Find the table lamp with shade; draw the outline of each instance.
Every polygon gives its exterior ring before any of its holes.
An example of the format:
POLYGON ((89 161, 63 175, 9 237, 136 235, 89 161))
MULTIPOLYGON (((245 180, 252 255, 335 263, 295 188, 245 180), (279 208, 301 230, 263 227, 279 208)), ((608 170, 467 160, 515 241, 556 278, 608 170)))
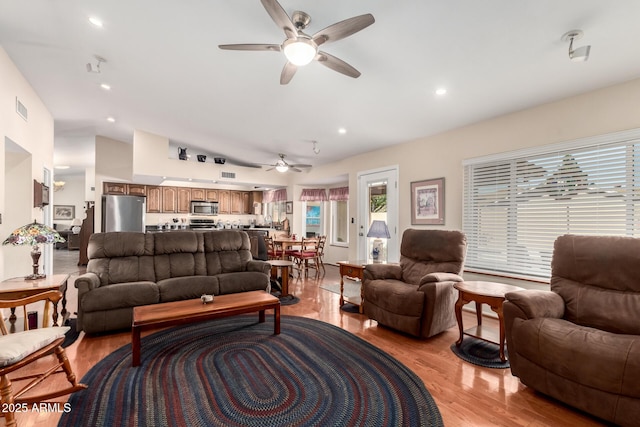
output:
POLYGON ((386 261, 386 256, 382 255, 383 251, 383 241, 380 239, 387 239, 391 237, 387 226, 386 222, 381 220, 374 220, 371 224, 366 237, 372 237, 376 239, 373 241, 372 256, 373 262, 377 263, 386 261))
POLYGON ((33 273, 25 277, 25 280, 34 280, 46 277, 46 274, 39 274, 39 259, 41 255, 39 244, 50 244, 58 242, 65 242, 65 239, 61 237, 57 231, 46 225, 38 223, 34 220, 34 222, 25 225, 13 231, 3 243, 3 245, 11 244, 12 245, 31 245, 32 249, 31 253, 32 261, 33 273))
POLYGON ((72 233, 75 234, 79 234, 81 230, 82 222, 83 221, 79 218, 74 218, 71 223, 70 225, 72 233))

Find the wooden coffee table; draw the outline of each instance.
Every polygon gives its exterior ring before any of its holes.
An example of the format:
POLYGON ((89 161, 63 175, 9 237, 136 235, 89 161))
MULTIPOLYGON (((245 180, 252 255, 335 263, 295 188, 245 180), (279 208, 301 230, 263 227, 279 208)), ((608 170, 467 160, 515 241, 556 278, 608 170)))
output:
POLYGON ((486 341, 495 343, 499 345, 499 354, 502 362, 506 361, 504 350, 505 338, 505 329, 503 315, 503 304, 506 292, 524 290, 524 288, 505 284, 480 281, 466 281, 453 284, 459 292, 459 297, 455 305, 455 312, 460 334, 459 339, 455 342, 458 347, 461 345, 464 335, 472 336, 486 341), (462 308, 465 304, 474 301, 476 306, 477 326, 464 330, 462 316, 462 308), (499 322, 499 330, 482 325, 482 313, 481 306, 483 303, 489 305, 492 311, 497 314, 499 322))
POLYGON ((141 331, 152 329, 196 322, 258 311, 259 315, 259 322, 265 322, 265 310, 274 308, 274 334, 278 335, 280 331, 280 299, 264 291, 250 291, 224 295, 215 296, 212 303, 205 304, 199 299, 185 300, 134 307, 133 311, 132 334, 132 366, 139 366, 141 349, 140 340, 141 331))

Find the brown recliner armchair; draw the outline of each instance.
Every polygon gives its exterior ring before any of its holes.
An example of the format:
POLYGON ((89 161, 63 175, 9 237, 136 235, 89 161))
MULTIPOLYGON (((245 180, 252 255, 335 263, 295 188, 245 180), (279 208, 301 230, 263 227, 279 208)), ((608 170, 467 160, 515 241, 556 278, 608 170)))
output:
POLYGON ((528 290, 508 293, 503 307, 509 356, 512 373, 528 386, 600 418, 621 425, 638 425, 640 418, 640 238, 565 235, 556 239, 552 262, 551 291, 528 290))
POLYGON ((457 296, 453 284, 460 281, 466 254, 466 236, 461 232, 455 231, 406 229, 403 234, 400 251, 401 255, 399 264, 370 264, 366 266, 363 274, 364 312, 378 323, 418 337, 428 338, 456 325, 454 307, 457 296))

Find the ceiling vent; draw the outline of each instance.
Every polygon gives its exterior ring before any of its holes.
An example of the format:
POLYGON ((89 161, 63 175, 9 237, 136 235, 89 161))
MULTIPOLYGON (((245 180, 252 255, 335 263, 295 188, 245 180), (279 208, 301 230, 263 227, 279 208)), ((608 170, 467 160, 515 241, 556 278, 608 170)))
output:
POLYGON ((235 179, 236 177, 236 173, 234 172, 227 172, 221 171, 221 173, 220 177, 222 178, 235 179))
POLYGON ((16 96, 16 111, 26 122, 28 118, 28 111, 25 105, 20 102, 16 96))

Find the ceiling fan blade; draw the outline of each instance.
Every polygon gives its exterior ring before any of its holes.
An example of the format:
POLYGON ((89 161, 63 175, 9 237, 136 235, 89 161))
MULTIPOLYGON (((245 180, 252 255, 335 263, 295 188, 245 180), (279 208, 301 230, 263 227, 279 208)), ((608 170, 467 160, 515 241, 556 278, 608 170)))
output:
POLYGON ((279 27, 283 29, 285 33, 288 38, 294 38, 298 36, 298 34, 293 23, 288 15, 279 3, 275 0, 261 0, 262 5, 266 10, 272 19, 279 27))
POLYGON ((311 168, 312 166, 313 165, 305 164, 289 164, 290 167, 299 168, 311 168))
POLYGON ((289 62, 287 62, 283 68, 280 79, 280 83, 281 85, 285 85, 289 83, 295 74, 297 70, 297 66, 289 62))
POLYGON ((323 29, 312 36, 313 41, 319 46, 324 43, 336 41, 349 36, 371 25, 375 22, 373 15, 369 14, 365 14, 341 21, 323 29))
POLYGON ((289 165, 289 170, 296 172, 302 172, 302 170, 292 166, 293 165, 289 165))
POLYGON ((221 45, 217 46, 221 49, 228 50, 255 51, 275 51, 279 52, 281 50, 281 46, 276 44, 226 44, 225 45, 221 45))
POLYGON ((344 61, 336 57, 325 52, 319 52, 315 59, 320 63, 325 66, 333 70, 353 78, 358 78, 361 74, 359 71, 344 61))
POLYGON ((274 167, 276 166, 272 166, 271 168, 266 169, 266 171, 270 171, 276 168, 274 167))

